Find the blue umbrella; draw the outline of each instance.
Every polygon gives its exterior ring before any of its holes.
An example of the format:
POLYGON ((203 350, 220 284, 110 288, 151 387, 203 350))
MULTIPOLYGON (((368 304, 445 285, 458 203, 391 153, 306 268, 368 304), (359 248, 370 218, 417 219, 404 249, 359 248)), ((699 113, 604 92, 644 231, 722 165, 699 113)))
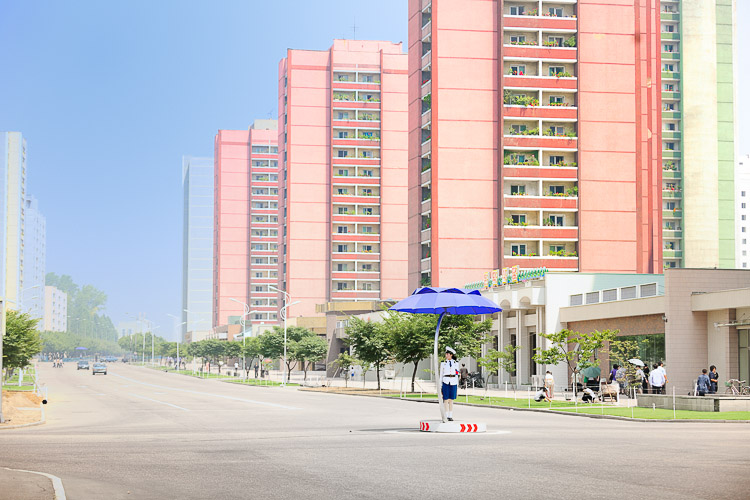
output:
MULTIPOLYGON (((414 291, 412 295, 400 301, 391 307, 390 310, 420 314, 439 314, 435 335, 434 348, 435 373, 436 381, 439 377, 438 338, 443 317, 447 314, 458 315, 468 315, 491 314, 503 310, 492 301, 482 296, 478 290, 470 290, 458 288, 422 287, 414 291)), ((442 394, 438 385, 438 392, 439 407, 442 421, 446 422, 442 394)))

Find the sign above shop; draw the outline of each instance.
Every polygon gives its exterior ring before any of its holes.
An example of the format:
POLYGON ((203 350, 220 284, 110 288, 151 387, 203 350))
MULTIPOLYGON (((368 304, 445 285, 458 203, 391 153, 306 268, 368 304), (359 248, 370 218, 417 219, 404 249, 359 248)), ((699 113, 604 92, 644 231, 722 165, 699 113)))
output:
POLYGON ((467 284, 464 288, 471 289, 486 290, 495 287, 535 280, 543 278, 547 272, 547 268, 521 269, 519 265, 508 268, 496 269, 491 271, 485 272, 483 280, 467 284))

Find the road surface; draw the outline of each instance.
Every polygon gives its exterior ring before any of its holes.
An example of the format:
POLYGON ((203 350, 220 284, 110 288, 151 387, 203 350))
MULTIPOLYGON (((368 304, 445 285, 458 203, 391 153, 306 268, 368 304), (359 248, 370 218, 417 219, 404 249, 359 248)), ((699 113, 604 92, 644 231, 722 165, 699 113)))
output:
MULTIPOLYGON (((462 498, 646 498, 673 499, 696 498, 748 498, 750 482, 750 424, 640 423, 483 408, 456 407, 456 418, 484 421, 492 433, 481 435, 441 435, 413 432, 421 418, 435 418, 436 405, 378 398, 337 395, 278 388, 240 386, 112 363, 106 376, 78 370, 72 362, 60 370, 43 363, 39 372, 49 388, 48 423, 42 426, 0 432, 0 466, 49 473, 61 478, 69 499, 301 499, 381 499, 462 498)), ((0 499, 14 498, 12 492, 0 490, 0 499)))

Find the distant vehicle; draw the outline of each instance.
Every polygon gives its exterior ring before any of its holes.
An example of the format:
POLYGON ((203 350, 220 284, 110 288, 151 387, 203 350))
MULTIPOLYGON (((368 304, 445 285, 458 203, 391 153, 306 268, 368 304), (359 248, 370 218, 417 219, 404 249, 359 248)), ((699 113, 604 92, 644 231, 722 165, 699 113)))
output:
POLYGON ((77 370, 83 369, 88 370, 89 368, 89 362, 87 361, 79 361, 77 364, 77 370))
POLYGON ((105 359, 106 362, 116 362, 117 360, 118 359, 114 356, 107 356, 105 359))
POLYGON ((120 360, 124 363, 128 363, 129 361, 127 357, 124 357, 120 360))
POLYGON ((107 374, 107 368, 106 364, 99 362, 100 363, 95 363, 93 364, 92 375, 94 375, 98 373, 101 373, 105 375, 107 374))

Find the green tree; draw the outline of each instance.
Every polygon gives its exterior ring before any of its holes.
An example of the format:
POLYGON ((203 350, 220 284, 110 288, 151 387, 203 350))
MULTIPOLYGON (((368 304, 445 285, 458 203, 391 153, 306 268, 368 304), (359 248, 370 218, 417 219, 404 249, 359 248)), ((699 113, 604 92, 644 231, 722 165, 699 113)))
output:
POLYGON ((28 365, 32 357, 41 352, 42 346, 39 333, 36 329, 38 319, 31 318, 28 314, 9 309, 6 312, 6 329, 5 334, 2 339, 3 343, 3 365, 7 371, 6 373, 10 376, 16 368, 23 368, 28 365))
MULTIPOLYGON (((316 335, 307 328, 296 326, 287 327, 287 357, 286 362, 287 376, 287 380, 290 380, 292 368, 296 366, 297 362, 295 355, 297 344, 303 337, 316 335)), ((267 355, 271 358, 278 358, 283 356, 284 348, 284 329, 279 326, 274 326, 273 329, 265 333, 262 337, 265 337, 261 344, 268 347, 270 352, 274 355, 267 355)))
POLYGON ((391 352, 392 346, 392 338, 384 323, 378 323, 358 318, 351 318, 346 329, 347 338, 345 340, 346 344, 353 349, 356 357, 375 366, 377 375, 378 391, 381 387, 380 370, 393 356, 391 352))
POLYGON ((625 390, 626 387, 631 395, 640 387, 642 381, 637 376, 638 367, 628 361, 638 357, 639 349, 638 343, 633 340, 621 340, 617 339, 610 342, 609 351, 610 359, 616 362, 625 369, 625 379, 616 379, 625 390))
MULTIPOLYGON (((438 315, 389 312, 385 319, 385 327, 391 334, 393 354, 397 361, 407 364, 411 362, 414 366, 412 377, 411 391, 414 392, 418 363, 433 353, 435 332, 437 325, 438 315)), ((480 322, 475 321, 473 316, 465 315, 446 315, 443 320, 438 341, 439 353, 444 352, 445 347, 450 346, 456 350, 456 359, 467 356, 477 357, 491 327, 491 319, 480 322)))
POLYGON ((335 370, 341 370, 344 376, 345 382, 345 387, 348 387, 348 381, 350 377, 351 368, 359 363, 359 360, 355 357, 346 352, 342 352, 335 360, 329 364, 337 369, 335 370))
MULTIPOLYGON (((538 363, 546 365, 555 365, 565 362, 570 373, 577 373, 586 368, 594 366, 599 366, 600 362, 595 356, 598 351, 603 351, 607 342, 614 340, 617 332, 610 330, 596 331, 584 334, 566 329, 557 332, 547 334, 543 333, 539 334, 550 342, 550 346, 547 350, 537 346, 533 359, 538 363)), ((577 389, 574 383, 574 394, 577 389)))
POLYGON ((107 294, 91 285, 78 286, 69 275, 58 276, 54 273, 47 273, 45 281, 47 285, 54 286, 67 294, 68 308, 68 328, 70 332, 86 336, 100 338, 117 342, 117 332, 110 318, 100 313, 105 307, 107 299, 107 294))
MULTIPOLYGON (((490 350, 485 356, 478 359, 478 365, 483 368, 491 375, 499 375, 500 370, 510 373, 516 370, 516 352, 522 347, 509 344, 505 344, 503 351, 494 350, 490 350)), ((485 396, 487 393, 489 384, 485 382, 485 396)))
MULTIPOLYGON (((242 343, 237 341, 232 341, 230 342, 225 342, 224 350, 224 354, 225 358, 238 358, 242 356, 242 343)), ((227 359, 225 359, 225 363, 229 363, 227 359)))
POLYGON ((245 360, 245 365, 246 377, 249 378, 249 372, 252 366, 253 362, 257 358, 262 358, 263 354, 260 337, 250 337, 246 339, 243 347, 242 354, 245 360), (250 361, 248 364, 248 358, 250 361))
POLYGON ((220 358, 224 356, 226 351, 226 342, 216 339, 207 339, 201 341, 204 345, 203 352, 205 357, 209 363, 208 370, 210 374, 211 362, 218 365, 220 358))
POLYGON ((297 343, 295 350, 295 359, 300 362, 304 373, 304 380, 306 380, 307 372, 310 365, 326 357, 328 350, 328 342, 323 338, 316 334, 303 336, 297 343))

